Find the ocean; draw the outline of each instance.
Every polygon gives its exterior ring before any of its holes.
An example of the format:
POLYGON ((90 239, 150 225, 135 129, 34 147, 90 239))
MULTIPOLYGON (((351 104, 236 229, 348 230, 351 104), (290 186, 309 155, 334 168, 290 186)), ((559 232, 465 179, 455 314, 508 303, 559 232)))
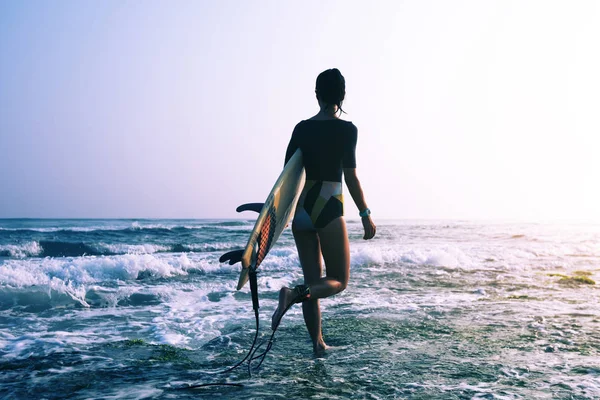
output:
MULTIPOLYGON (((600 279, 600 225, 536 224, 460 221, 375 221, 378 226, 376 239, 364 242, 360 221, 348 221, 351 253, 351 279, 346 291, 321 301, 324 339, 333 348, 322 358, 315 357, 298 305, 285 314, 272 346, 259 369, 257 361, 224 374, 214 374, 244 359, 256 333, 249 287, 235 291, 240 265, 219 264, 220 254, 243 247, 253 226, 253 220, 88 220, 0 219, 0 399, 139 399, 166 398, 285 399, 600 399, 600 291, 594 281, 600 279), (241 386, 214 385, 188 388, 189 384, 237 384, 241 386)), ((303 283, 294 241, 288 228, 259 269, 260 323, 258 338, 263 350, 271 333, 270 320, 280 287, 303 283)))

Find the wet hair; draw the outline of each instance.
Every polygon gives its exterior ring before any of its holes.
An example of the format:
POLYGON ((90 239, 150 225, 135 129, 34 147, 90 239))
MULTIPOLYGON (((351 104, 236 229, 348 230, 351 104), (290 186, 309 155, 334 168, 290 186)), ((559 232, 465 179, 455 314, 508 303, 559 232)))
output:
POLYGON ((346 112, 342 110, 341 105, 345 97, 345 80, 343 76, 337 68, 333 68, 324 71, 318 75, 316 82, 316 97, 329 105, 336 105, 341 114, 346 112))

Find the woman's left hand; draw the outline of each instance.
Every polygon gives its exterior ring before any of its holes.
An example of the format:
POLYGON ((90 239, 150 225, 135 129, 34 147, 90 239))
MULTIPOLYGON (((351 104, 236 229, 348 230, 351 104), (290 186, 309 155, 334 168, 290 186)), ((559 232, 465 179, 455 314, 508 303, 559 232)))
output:
POLYGON ((366 216, 368 217, 363 217, 361 218, 363 226, 365 233, 363 239, 367 240, 371 239, 375 236, 376 232, 376 227, 372 220, 370 216, 366 216))

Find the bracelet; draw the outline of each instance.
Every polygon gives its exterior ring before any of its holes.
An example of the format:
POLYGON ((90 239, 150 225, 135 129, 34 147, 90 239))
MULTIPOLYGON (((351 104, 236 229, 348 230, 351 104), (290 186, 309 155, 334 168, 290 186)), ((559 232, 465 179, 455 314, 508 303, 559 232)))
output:
POLYGON ((367 217, 371 215, 371 210, 368 208, 366 208, 366 209, 360 212, 359 215, 362 218, 367 217))

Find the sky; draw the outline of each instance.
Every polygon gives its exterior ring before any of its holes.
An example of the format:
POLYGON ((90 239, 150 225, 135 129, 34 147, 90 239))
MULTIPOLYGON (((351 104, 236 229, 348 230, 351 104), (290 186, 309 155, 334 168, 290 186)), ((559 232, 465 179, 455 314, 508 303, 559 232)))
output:
MULTIPOLYGON (((313 89, 319 72, 337 66, 346 78, 345 118, 358 126, 357 171, 374 219, 506 219, 524 221, 563 221, 600 222, 600 3, 593 1, 372 1, 174 1, 24 1, 0 1, 0 218, 235 218, 238 204, 263 201, 282 169, 285 150, 295 124, 319 112, 313 89)), ((354 219, 359 213, 347 194, 345 215, 354 219)))

